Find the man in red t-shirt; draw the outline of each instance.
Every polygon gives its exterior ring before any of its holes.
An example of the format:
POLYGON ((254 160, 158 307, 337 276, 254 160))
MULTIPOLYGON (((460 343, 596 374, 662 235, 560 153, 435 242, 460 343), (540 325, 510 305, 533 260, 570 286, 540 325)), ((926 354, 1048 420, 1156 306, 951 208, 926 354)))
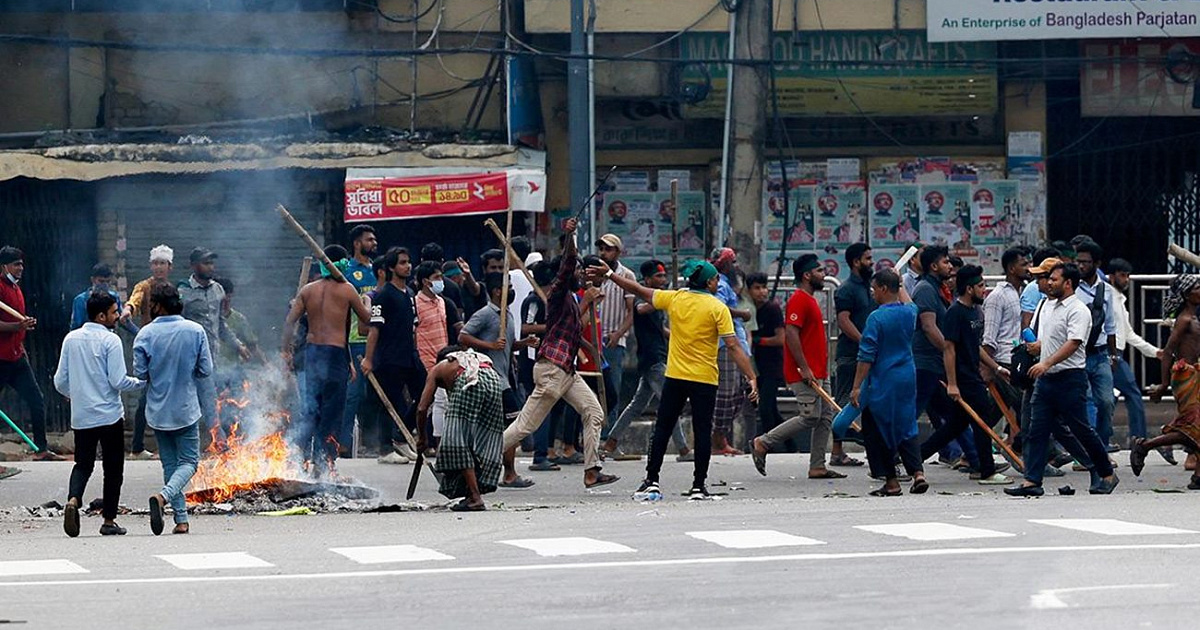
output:
POLYGON ((820 307, 814 296, 815 292, 823 290, 825 277, 824 268, 815 254, 804 254, 793 262, 793 271, 799 288, 788 301, 785 314, 784 378, 797 399, 799 413, 753 441, 752 454, 757 471, 765 476, 766 455, 803 431, 812 430, 808 478, 813 479, 834 479, 846 476, 826 467, 826 451, 831 432, 833 409, 817 392, 813 385, 824 387, 828 374, 828 339, 820 307))
MULTIPOLYGON (((44 397, 36 381, 23 344, 26 333, 36 327, 37 319, 26 316, 17 319, 6 312, 0 311, 0 392, 10 385, 24 401, 29 408, 32 436, 38 450, 32 459, 39 460, 61 461, 62 457, 48 450, 45 421, 44 397)), ((25 316, 25 300, 19 284, 25 267, 21 250, 15 247, 7 246, 0 248, 0 301, 25 316)), ((12 476, 4 471, 15 469, 3 469, 0 476, 12 476)))

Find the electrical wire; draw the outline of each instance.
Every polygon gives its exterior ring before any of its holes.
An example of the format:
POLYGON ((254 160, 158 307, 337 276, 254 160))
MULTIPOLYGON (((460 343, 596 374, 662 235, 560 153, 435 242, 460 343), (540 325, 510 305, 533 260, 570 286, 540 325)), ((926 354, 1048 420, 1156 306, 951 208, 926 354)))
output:
MULTIPOLYGON (((360 6, 371 8, 380 17, 389 22, 401 24, 406 24, 418 21, 428 15, 437 4, 432 4, 421 13, 411 16, 406 16, 397 17, 389 15, 380 8, 378 1, 350 0, 351 3, 360 6)), ((415 3, 419 4, 419 0, 414 0, 415 3)))
POLYGON ((694 29, 711 16, 721 7, 724 0, 721 0, 695 21, 681 30, 654 44, 621 56, 626 59, 636 57, 642 54, 661 47, 675 40, 694 29))

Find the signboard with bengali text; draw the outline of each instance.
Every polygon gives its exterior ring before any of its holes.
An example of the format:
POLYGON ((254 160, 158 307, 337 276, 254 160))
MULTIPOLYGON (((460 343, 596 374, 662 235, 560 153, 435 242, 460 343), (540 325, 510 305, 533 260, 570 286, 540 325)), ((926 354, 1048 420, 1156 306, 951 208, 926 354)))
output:
POLYGON ((516 169, 508 171, 481 173, 347 179, 345 183, 345 205, 344 220, 348 222, 411 219, 493 213, 507 210, 540 212, 544 209, 545 191, 545 176, 543 172, 526 169, 516 169))

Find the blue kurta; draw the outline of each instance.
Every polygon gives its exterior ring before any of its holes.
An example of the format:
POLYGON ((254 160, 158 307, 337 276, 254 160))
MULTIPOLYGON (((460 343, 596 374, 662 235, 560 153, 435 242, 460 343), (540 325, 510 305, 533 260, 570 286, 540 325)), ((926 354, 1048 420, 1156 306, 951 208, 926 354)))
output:
POLYGON ((857 361, 872 364, 859 398, 864 409, 869 410, 889 448, 895 449, 900 442, 917 437, 916 382, 915 367, 912 350, 912 340, 917 327, 917 307, 913 304, 892 303, 880 307, 869 315, 862 334, 857 361))

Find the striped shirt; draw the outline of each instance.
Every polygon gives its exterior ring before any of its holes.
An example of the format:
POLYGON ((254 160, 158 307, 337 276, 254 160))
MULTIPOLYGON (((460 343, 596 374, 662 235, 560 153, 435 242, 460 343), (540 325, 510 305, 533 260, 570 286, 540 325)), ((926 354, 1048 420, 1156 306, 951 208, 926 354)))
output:
POLYGON ((997 362, 1003 364, 1011 363, 1014 343, 1020 336, 1022 307, 1021 306, 1021 295, 1018 289, 1005 280, 984 299, 984 327, 982 344, 992 349, 997 362))
POLYGON ((446 306, 442 298, 438 296, 428 297, 422 292, 418 292, 415 299, 417 318, 415 329, 417 350, 422 363, 426 369, 430 369, 436 362, 436 358, 439 351, 448 344, 449 338, 447 328, 446 306))
MULTIPOLYGON (((602 297, 599 307, 602 330, 605 339, 612 338, 623 325, 628 312, 626 300, 632 299, 633 295, 620 287, 609 278, 601 285, 602 297)), ((636 281, 636 277, 634 273, 618 261, 614 274, 636 281)), ((618 346, 625 348, 629 330, 618 340, 618 346)))

